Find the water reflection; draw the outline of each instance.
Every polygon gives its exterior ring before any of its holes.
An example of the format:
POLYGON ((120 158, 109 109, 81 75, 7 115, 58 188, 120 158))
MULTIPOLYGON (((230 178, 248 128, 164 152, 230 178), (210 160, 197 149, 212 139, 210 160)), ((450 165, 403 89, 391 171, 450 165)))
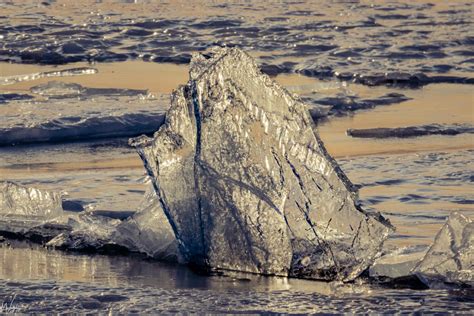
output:
POLYGON ((440 312, 448 310, 466 312, 473 309, 472 291, 466 290, 453 291, 441 290, 424 291, 387 289, 370 286, 359 281, 352 284, 330 283, 230 273, 225 276, 206 277, 198 275, 184 267, 142 260, 134 257, 84 255, 48 250, 16 241, 13 248, 3 243, 0 247, 0 302, 14 301, 20 312, 48 313, 52 311, 59 312, 84 312, 91 309, 111 313, 131 313, 187 312, 198 313, 204 311, 219 313, 260 313, 264 311, 282 313, 353 313, 382 312, 386 313, 423 311, 440 312))
POLYGON ((76 282, 95 283, 112 287, 131 286, 147 286, 165 289, 185 289, 194 288, 218 290, 223 289, 246 289, 251 288, 255 290, 286 290, 291 287, 290 282, 285 278, 272 278, 246 274, 230 273, 225 276, 216 276, 210 277, 197 274, 184 266, 154 261, 148 261, 138 256, 119 256, 89 255, 49 250, 39 246, 11 240, 12 247, 4 243, 0 248, 0 279, 21 280, 56 280, 76 282))

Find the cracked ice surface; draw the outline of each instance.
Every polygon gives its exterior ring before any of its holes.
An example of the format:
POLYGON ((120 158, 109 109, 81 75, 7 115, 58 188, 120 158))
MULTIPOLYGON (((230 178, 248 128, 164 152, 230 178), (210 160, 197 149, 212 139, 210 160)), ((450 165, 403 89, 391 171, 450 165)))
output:
POLYGON ((186 261, 205 268, 234 270, 267 274, 286 275, 305 278, 352 280, 371 264, 391 230, 391 225, 377 214, 368 214, 357 206, 357 194, 351 183, 326 151, 314 128, 314 124, 303 103, 260 72, 254 61, 246 54, 237 49, 216 48, 202 55, 195 55, 191 61, 190 80, 187 85, 178 88, 172 96, 171 106, 166 116, 166 122, 152 138, 142 137, 132 140, 152 177, 158 200, 169 220, 178 241, 180 251, 186 261))

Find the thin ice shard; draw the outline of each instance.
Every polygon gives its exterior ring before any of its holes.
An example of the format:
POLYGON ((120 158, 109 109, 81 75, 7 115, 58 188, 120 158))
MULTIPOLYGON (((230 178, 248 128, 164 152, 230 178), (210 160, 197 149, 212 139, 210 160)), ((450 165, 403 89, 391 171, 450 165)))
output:
POLYGON ((132 140, 152 177, 158 200, 165 213, 178 240, 180 252, 188 263, 211 269, 224 269, 318 279, 352 280, 371 264, 392 228, 381 216, 368 214, 357 206, 357 194, 351 183, 326 151, 314 128, 314 124, 304 105, 259 70, 252 58, 238 49, 217 48, 202 55, 194 55, 191 65, 189 82, 174 92, 165 123, 152 138, 142 137, 132 140))
POLYGON ((145 194, 144 201, 136 214, 119 224, 111 238, 118 244, 123 246, 132 251, 143 253, 152 258, 170 261, 180 261, 177 242, 172 229, 159 202, 153 189, 149 189, 145 194))
POLYGON ((78 68, 74 68, 59 70, 27 74, 10 76, 0 77, 0 85, 9 85, 25 81, 30 81, 37 80, 43 78, 58 77, 62 77, 82 75, 96 74, 99 71, 95 68, 87 67, 80 67, 78 68))
POLYGON ((430 124, 426 125, 391 128, 381 128, 359 129, 347 129, 347 135, 359 138, 389 138, 393 137, 400 138, 406 138, 435 135, 448 135, 452 136, 464 133, 474 134, 474 125, 470 124, 430 124))
POLYGON ((418 265, 414 268, 413 272, 424 282, 431 287, 436 287, 443 283, 459 283, 474 286, 474 222, 465 216, 454 211, 449 217, 446 223, 438 233, 433 244, 418 265))

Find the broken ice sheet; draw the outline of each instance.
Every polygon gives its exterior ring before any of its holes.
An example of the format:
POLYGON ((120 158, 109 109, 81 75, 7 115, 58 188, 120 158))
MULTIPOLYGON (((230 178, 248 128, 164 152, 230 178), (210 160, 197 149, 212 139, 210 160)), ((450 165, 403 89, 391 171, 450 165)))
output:
POLYGON ((69 84, 55 83, 37 87, 34 91, 39 92, 39 90, 50 95, 48 99, 31 102, 19 101, 12 101, 5 105, 0 107, 0 146, 8 146, 14 144, 44 142, 54 142, 75 140, 134 136, 155 131, 163 121, 166 108, 165 103, 168 97, 161 95, 157 97, 147 94, 145 90, 113 89, 98 89, 88 88, 75 84, 69 84), (16 112, 18 115, 9 115, 16 112))
POLYGON ((124 212, 133 215, 123 220, 101 215, 112 213, 114 217, 119 217, 114 212, 94 211, 90 212, 86 211, 77 213, 63 212, 61 194, 56 192, 21 186, 11 182, 0 182, 0 231, 8 236, 26 238, 39 243, 46 243, 46 246, 62 249, 81 251, 114 251, 118 250, 142 253, 153 258, 163 260, 179 261, 176 239, 168 221, 160 205, 156 199, 154 191, 150 189, 146 193, 143 201, 136 212, 124 212))
POLYGON ((37 234, 46 233, 52 228, 65 227, 62 232, 58 230, 58 234, 48 242, 47 246, 63 249, 82 251, 125 251, 141 253, 155 259, 170 261, 180 261, 180 257, 175 236, 159 202, 157 201, 155 192, 149 189, 145 195, 143 201, 135 214, 123 220, 99 215, 92 212, 86 212, 59 217, 33 229, 37 234))
POLYGON ((148 94, 148 90, 138 89, 103 88, 94 88, 86 87, 76 83, 68 83, 57 81, 49 81, 48 83, 37 85, 30 88, 30 92, 50 98, 69 98, 73 97, 90 98, 100 96, 139 96, 143 99, 152 99, 155 97, 148 94))
POLYGON ((50 227, 64 227, 64 232, 58 230, 58 234, 53 238, 45 245, 47 246, 63 249, 82 251, 99 251, 105 248, 110 248, 114 246, 120 247, 113 242, 112 235, 120 221, 120 220, 94 215, 90 215, 86 213, 71 214, 57 218, 33 229, 39 232, 46 231, 50 227))
POLYGON ((87 67, 81 67, 77 68, 74 68, 59 70, 26 74, 9 76, 4 77, 0 77, 0 85, 9 85, 14 84, 20 82, 38 80, 36 79, 55 77, 64 77, 82 75, 96 74, 99 71, 95 68, 87 67))
POLYGON ((366 138, 388 138, 392 137, 401 138, 405 138, 434 135, 448 135, 452 136, 464 133, 474 134, 474 125, 470 124, 429 124, 425 125, 391 128, 380 128, 358 129, 348 129, 346 134, 353 137, 366 138))

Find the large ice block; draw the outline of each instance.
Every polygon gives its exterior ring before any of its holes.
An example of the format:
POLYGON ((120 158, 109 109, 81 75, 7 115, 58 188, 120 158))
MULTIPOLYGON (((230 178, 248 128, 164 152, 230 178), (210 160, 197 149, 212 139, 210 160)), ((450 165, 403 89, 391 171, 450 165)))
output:
POLYGON ((182 256, 188 263, 207 269, 223 269, 325 280, 337 279, 346 281, 354 279, 372 263, 392 228, 390 224, 378 214, 369 214, 358 206, 356 190, 334 160, 328 154, 303 103, 261 72, 250 56, 236 48, 216 48, 192 58, 189 82, 174 92, 165 122, 151 139, 144 136, 132 140, 153 180, 158 201, 175 233, 182 256))

